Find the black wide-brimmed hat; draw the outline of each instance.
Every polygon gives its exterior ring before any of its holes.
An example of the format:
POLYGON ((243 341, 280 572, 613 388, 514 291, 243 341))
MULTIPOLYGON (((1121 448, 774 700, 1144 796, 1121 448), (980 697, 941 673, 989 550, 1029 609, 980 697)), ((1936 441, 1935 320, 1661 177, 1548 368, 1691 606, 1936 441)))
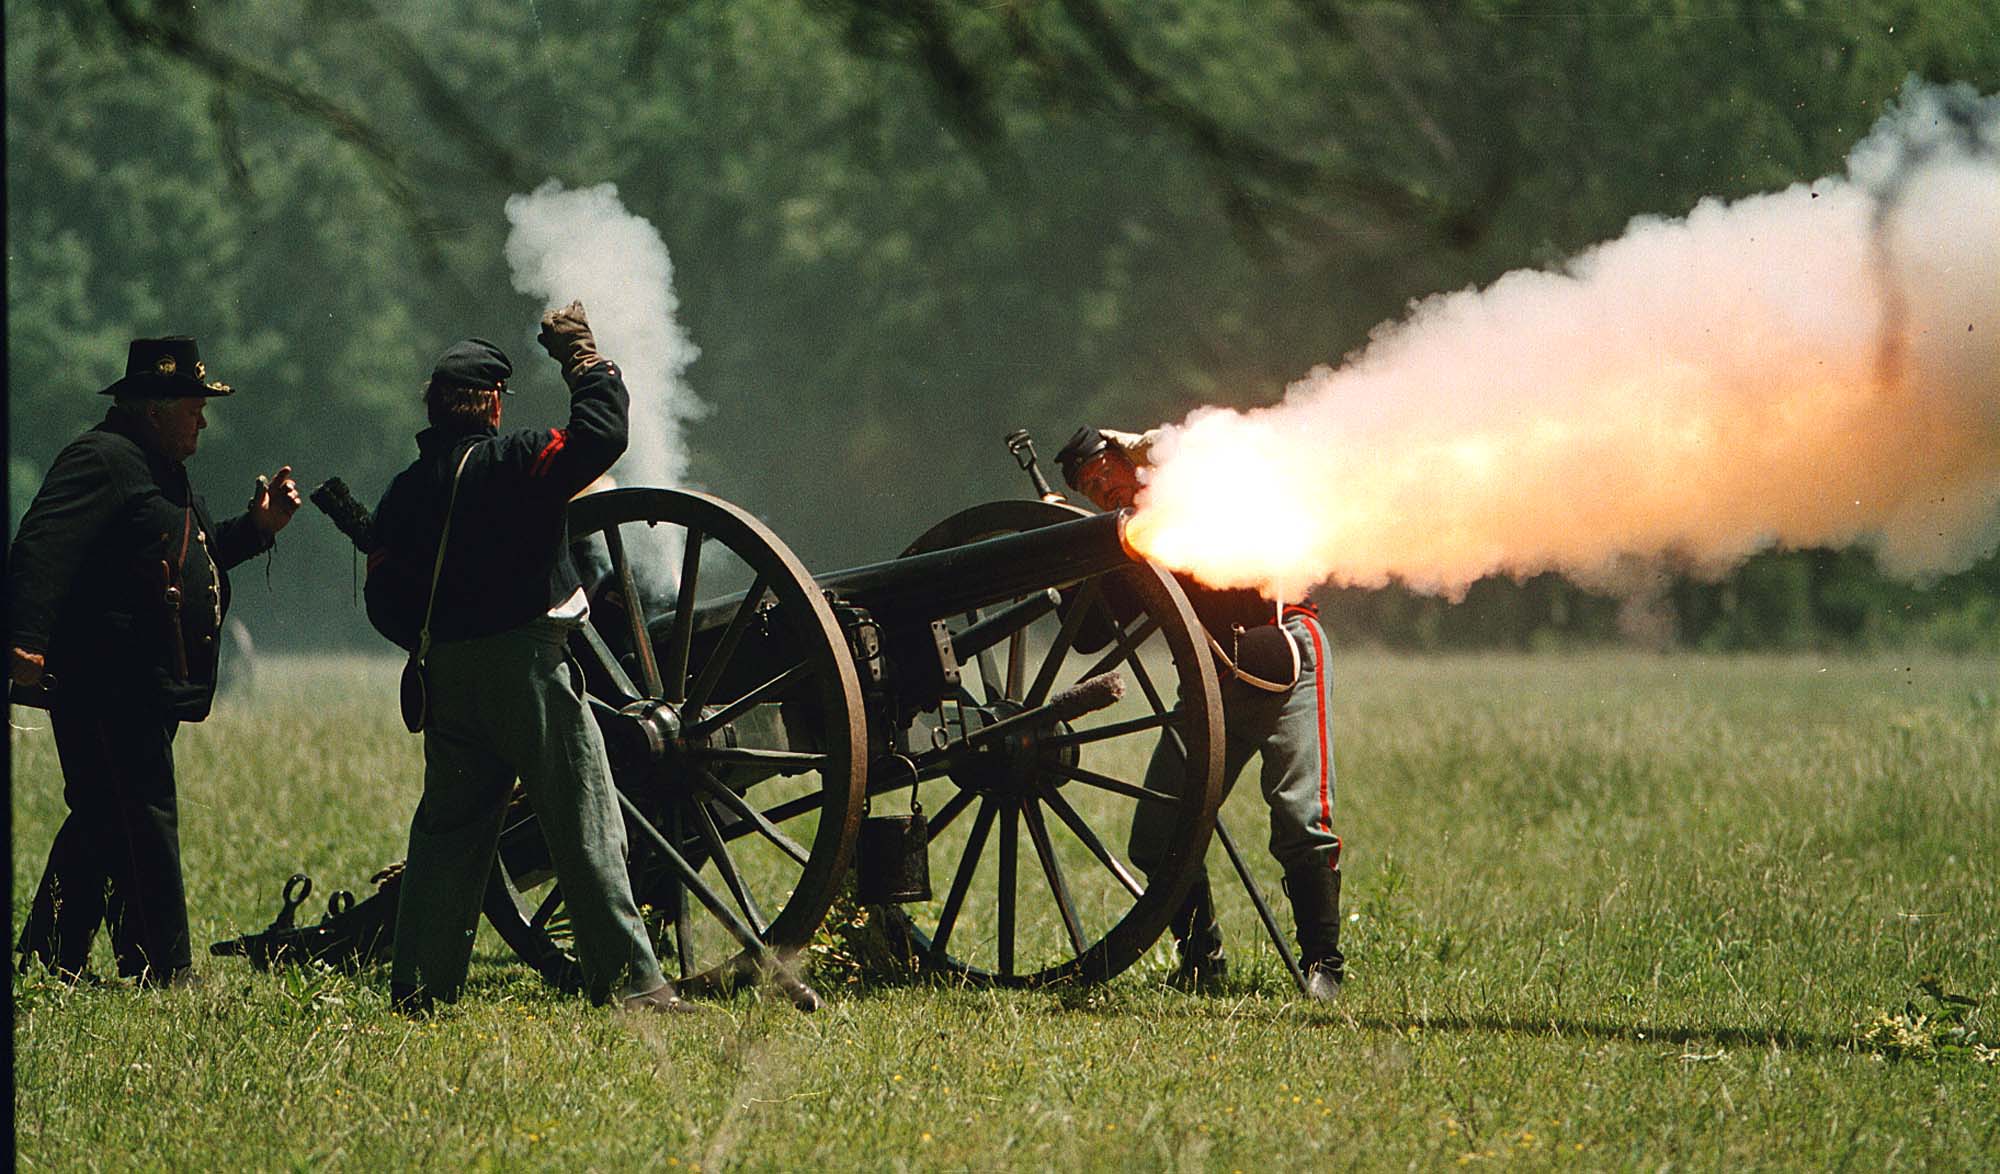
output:
POLYGON ((511 363, 498 346, 487 340, 474 337, 455 343, 446 350, 436 363, 430 381, 435 384, 483 389, 496 388, 507 394, 513 393, 505 384, 512 372, 511 363))
POLYGON ((234 394, 229 385, 209 380, 195 339, 188 336, 171 336, 162 338, 135 339, 130 343, 125 376, 104 389, 101 394, 146 398, 212 397, 234 394))

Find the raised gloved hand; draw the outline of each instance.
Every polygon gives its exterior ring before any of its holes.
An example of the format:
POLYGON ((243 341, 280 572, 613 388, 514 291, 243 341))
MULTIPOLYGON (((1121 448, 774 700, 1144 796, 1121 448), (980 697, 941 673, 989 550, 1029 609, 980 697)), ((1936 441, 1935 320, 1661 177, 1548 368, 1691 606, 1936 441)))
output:
POLYGON ((546 311, 542 316, 538 341, 562 368, 565 380, 573 382, 578 375, 604 361, 596 349, 595 341, 581 301, 572 301, 568 306, 546 311))
POLYGON ((1102 428, 1098 432, 1107 441, 1118 446, 1137 464, 1142 466, 1149 463, 1151 450, 1160 437, 1160 429, 1154 428, 1142 434, 1102 428))

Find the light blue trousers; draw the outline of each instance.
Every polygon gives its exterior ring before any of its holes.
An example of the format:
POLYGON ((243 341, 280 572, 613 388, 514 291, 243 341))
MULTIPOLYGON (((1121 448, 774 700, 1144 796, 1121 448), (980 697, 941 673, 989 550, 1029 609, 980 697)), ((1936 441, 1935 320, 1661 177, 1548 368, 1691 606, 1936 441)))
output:
POLYGON ((436 999, 454 999, 465 981, 484 894, 513 784, 520 778, 545 837, 565 902, 588 994, 597 1001, 655 990, 664 980, 627 876, 625 830, 600 731, 588 711, 564 647, 575 622, 542 618, 502 634, 432 645, 428 659, 432 715, 424 735, 426 769, 423 795, 412 822, 407 863, 402 877, 392 973, 395 982, 421 986, 436 999))
MULTIPOLYGON (((1251 757, 1261 754, 1261 788, 1270 811, 1270 852, 1287 872, 1314 866, 1336 868, 1339 841, 1332 828, 1335 787, 1331 714, 1330 646, 1317 619, 1295 612, 1284 624, 1301 651, 1301 675, 1283 694, 1260 690, 1232 678, 1221 682, 1225 735, 1223 786, 1226 797, 1251 757)), ((1160 804, 1140 803, 1134 817, 1129 850, 1134 864, 1147 872, 1159 864, 1171 826, 1167 811, 1160 804)), ((1186 774, 1186 760, 1176 739, 1163 738, 1149 764, 1144 784, 1148 789, 1178 795, 1186 774)))

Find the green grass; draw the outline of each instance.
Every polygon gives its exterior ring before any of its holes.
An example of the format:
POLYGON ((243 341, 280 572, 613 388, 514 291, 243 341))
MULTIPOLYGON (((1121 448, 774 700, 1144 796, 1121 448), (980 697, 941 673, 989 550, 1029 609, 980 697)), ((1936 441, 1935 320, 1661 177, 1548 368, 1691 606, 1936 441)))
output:
MULTIPOLYGON (((1224 918, 1236 966, 1229 989, 1205 999, 1164 990, 1165 946, 1108 987, 1036 994, 828 982, 831 1005, 810 1017, 751 993, 675 1021, 629 1021, 550 994, 486 932, 467 1000, 415 1025, 387 1012, 383 973, 255 972, 239 959, 200 959, 210 982, 197 991, 70 990, 41 977, 15 978, 16 1143, 23 1168, 793 1168, 1376 1169, 1505 1163, 1532 1168, 1993 1168, 2000 1157, 2000 691, 1991 661, 1602 657, 1407 660, 1355 655, 1337 661, 1339 821, 1345 839, 1350 983, 1335 1007, 1295 1002, 1239 891, 1225 885, 1224 918)), ((280 661, 178 742, 188 883, 197 946, 268 922, 284 877, 302 867, 327 891, 398 857, 419 777, 419 744, 396 723, 392 664, 280 661)), ((13 711, 16 928, 62 809, 52 747, 40 713, 13 711)), ((1271 882, 1254 785, 1241 787, 1224 816, 1271 882)))

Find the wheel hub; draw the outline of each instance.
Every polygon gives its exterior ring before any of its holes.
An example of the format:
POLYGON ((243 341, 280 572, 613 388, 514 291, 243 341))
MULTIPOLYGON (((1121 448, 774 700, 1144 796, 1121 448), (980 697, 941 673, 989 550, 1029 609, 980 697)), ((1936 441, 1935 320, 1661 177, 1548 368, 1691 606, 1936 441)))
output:
MULTIPOLYGON (((1067 780, 1050 769, 1053 765, 1074 766, 1078 759, 1077 748, 1069 745, 1047 746, 1047 739, 1072 732, 1068 723, 1059 721, 1025 726, 1003 734, 993 740, 963 750, 950 775, 963 788, 984 794, 1027 795, 1046 781, 1059 785, 1067 780)), ((967 736, 1023 711, 1025 707, 1013 699, 1002 699, 985 706, 968 706, 962 709, 967 736)))

